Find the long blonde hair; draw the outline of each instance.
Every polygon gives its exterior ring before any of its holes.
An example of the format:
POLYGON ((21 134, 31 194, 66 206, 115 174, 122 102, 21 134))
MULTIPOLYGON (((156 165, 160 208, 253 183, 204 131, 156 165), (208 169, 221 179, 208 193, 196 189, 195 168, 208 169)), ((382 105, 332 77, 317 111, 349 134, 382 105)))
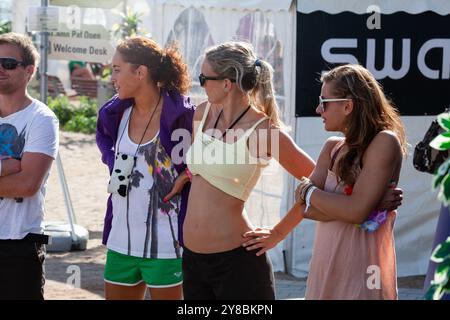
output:
POLYGON ((407 145, 404 126, 400 119, 400 116, 393 103, 386 98, 381 86, 367 69, 359 65, 354 65, 351 64, 339 66, 322 75, 321 81, 331 85, 331 89, 335 97, 342 98, 352 98, 354 107, 352 112, 349 117, 345 134, 345 142, 348 147, 348 151, 340 160, 337 165, 337 172, 339 177, 348 185, 353 185, 356 179, 355 168, 355 161, 362 167, 362 158, 364 153, 375 136, 380 132, 384 130, 390 130, 394 132, 399 139, 403 155, 405 155, 407 150, 407 145))
POLYGON ((207 49, 205 56, 206 59, 213 69, 218 75, 235 81, 243 92, 249 94, 250 100, 256 107, 269 116, 273 125, 279 127, 283 126, 279 113, 279 109, 276 102, 272 79, 273 79, 273 67, 266 61, 257 58, 254 52, 251 44, 244 42, 229 41, 207 49))

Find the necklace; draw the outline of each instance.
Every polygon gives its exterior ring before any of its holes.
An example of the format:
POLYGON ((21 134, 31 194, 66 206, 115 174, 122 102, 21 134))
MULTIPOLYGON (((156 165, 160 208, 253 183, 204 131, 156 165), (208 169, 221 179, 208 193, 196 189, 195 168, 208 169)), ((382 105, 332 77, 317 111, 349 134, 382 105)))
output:
MULTIPOLYGON (((244 115, 248 112, 251 107, 251 105, 248 105, 248 106, 232 123, 228 128, 224 130, 220 139, 223 139, 225 136, 228 130, 230 130, 244 115)), ((222 109, 219 114, 215 123, 213 129, 216 129, 217 127, 218 122, 223 112, 223 109, 222 109)))
MULTIPOLYGON (((130 255, 131 249, 130 229, 129 220, 129 201, 130 183, 131 179, 128 180, 128 181, 126 197, 126 219, 127 227, 128 235, 127 233, 128 241, 128 245, 127 249, 128 255, 130 255)), ((157 103, 154 108, 143 134, 137 147, 133 158, 133 165, 131 171, 131 176, 136 165, 136 161, 137 159, 136 157, 147 130, 159 104, 161 99, 161 91, 159 97, 159 98, 157 103)), ((119 146, 123 135, 127 127, 127 125, 125 125, 125 127, 120 137, 118 144, 119 146)), ((131 109, 129 116, 127 120, 127 124, 130 124, 129 123, 133 109, 131 109)))
MULTIPOLYGON (((157 103, 154 108, 150 118, 145 129, 138 146, 138 149, 142 142, 153 117, 159 104, 161 99, 161 92, 160 94, 157 103)), ((138 151, 138 150, 136 150, 136 155, 138 151)), ((130 115, 131 117, 131 113, 130 111, 130 115)))
MULTIPOLYGON (((154 108, 150 118, 148 122, 141 138, 139 142, 138 146, 134 155, 135 158, 137 154, 140 146, 145 136, 147 130, 150 124, 158 106, 160 102, 161 98, 161 92, 160 94, 157 103, 154 108)), ((119 139, 118 146, 119 146, 122 139, 123 135, 129 124, 131 116, 133 110, 132 108, 128 117, 127 122, 125 126, 119 139)))

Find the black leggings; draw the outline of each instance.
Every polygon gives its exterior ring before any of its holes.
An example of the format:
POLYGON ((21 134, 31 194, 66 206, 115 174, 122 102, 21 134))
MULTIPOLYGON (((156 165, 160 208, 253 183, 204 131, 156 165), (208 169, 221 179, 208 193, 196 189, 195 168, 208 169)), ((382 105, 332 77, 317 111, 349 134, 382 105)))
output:
POLYGON ((267 254, 256 256, 256 251, 247 251, 245 248, 241 247, 225 252, 206 254, 195 253, 184 247, 182 263, 183 273, 183 287, 184 299, 189 300, 248 300, 252 299, 265 300, 275 300, 273 269, 271 262, 267 254))

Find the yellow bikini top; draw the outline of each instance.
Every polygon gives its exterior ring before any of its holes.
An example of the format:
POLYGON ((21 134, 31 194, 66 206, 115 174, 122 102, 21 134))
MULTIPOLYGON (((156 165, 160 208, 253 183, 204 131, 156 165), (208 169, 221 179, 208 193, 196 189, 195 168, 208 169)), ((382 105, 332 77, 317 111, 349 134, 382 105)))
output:
POLYGON ((194 175, 200 175, 213 186, 226 193, 241 200, 246 201, 259 179, 262 169, 268 165, 269 161, 264 159, 253 157, 250 153, 247 147, 247 140, 250 135, 261 122, 270 117, 265 117, 257 121, 252 127, 247 130, 233 143, 228 143, 204 133, 203 130, 204 123, 210 109, 210 103, 208 103, 205 110, 200 124, 192 144, 186 155, 186 162, 190 171, 194 175))

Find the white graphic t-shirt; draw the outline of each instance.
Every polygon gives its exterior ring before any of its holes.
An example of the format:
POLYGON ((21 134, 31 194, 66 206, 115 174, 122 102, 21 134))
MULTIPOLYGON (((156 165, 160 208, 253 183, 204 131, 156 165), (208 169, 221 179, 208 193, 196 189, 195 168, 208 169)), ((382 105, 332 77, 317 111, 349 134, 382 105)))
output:
MULTIPOLYGON (((128 196, 124 197, 116 193, 112 194, 113 217, 111 229, 107 244, 108 249, 124 254, 138 257, 168 259, 181 258, 181 249, 177 238, 178 232, 178 217, 181 201, 181 196, 177 195, 167 202, 163 202, 163 198, 172 190, 173 184, 178 175, 169 157, 160 142, 159 132, 152 140, 140 146, 136 155, 137 159, 131 175, 128 196)), ((119 152, 133 157, 138 147, 128 136, 128 119, 130 115, 131 107, 124 112, 118 131, 118 141, 116 147, 119 152)))
MULTIPOLYGON (((54 158, 56 158, 59 143, 58 120, 54 113, 44 104, 37 100, 33 99, 30 105, 19 111, 4 117, 0 117, 0 159, 9 158, 21 159, 24 153, 28 152, 35 153, 42 153, 54 158)), ((29 233, 43 233, 44 201, 48 172, 38 192, 34 195, 30 197, 13 199, 0 197, 0 239, 21 239, 29 233)))

